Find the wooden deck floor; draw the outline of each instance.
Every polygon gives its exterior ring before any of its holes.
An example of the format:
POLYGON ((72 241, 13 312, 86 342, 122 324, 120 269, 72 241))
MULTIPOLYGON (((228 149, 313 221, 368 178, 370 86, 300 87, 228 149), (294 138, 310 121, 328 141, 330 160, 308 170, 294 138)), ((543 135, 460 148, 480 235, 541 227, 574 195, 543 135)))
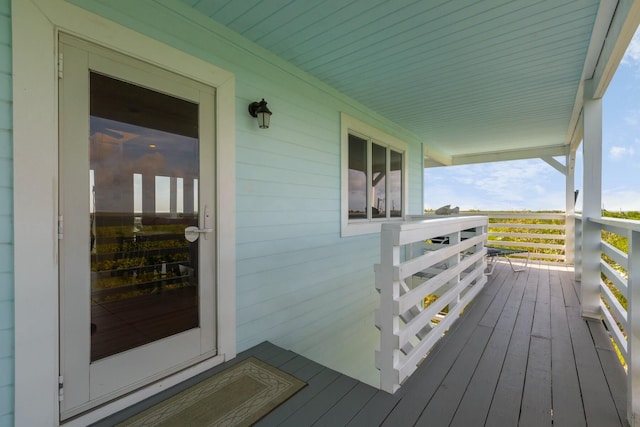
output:
MULTIPOLYGON (((393 396, 266 342, 240 354, 230 365, 250 356, 255 356, 306 381, 307 386, 260 421, 257 426, 468 426, 543 426, 547 425, 574 426, 626 426, 625 376, 601 322, 581 319, 572 272, 562 267, 533 264, 525 272, 513 273, 507 264, 500 263, 484 289, 414 374, 393 396)), ((110 425, 144 408, 131 408, 102 425, 110 425)), ((221 366, 208 374, 212 374, 227 366, 221 366)))

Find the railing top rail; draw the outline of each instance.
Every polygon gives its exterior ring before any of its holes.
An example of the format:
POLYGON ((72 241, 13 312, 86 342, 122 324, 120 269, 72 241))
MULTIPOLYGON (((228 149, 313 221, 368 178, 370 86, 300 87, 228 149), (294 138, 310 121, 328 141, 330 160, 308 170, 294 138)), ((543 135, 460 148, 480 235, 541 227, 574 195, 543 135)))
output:
POLYGON ((494 218, 540 219, 553 220, 564 220, 567 216, 567 214, 563 212, 551 213, 553 212, 516 212, 494 211, 462 211, 457 214, 441 215, 437 215, 433 213, 427 213, 423 215, 410 215, 409 218, 418 218, 422 217, 431 218, 453 217, 468 216, 488 216, 494 218))
POLYGON ((636 220, 621 219, 617 218, 593 217, 589 217, 585 219, 589 220, 588 221, 604 225, 606 225, 623 229, 640 232, 640 221, 636 220))
POLYGON ((453 216, 451 217, 442 217, 419 220, 389 223, 382 224, 382 233, 392 233, 392 244, 397 245, 402 245, 414 242, 444 235, 488 224, 488 217, 484 216, 453 216))
POLYGON ((470 214, 485 215, 494 218, 507 218, 530 219, 564 220, 566 217, 566 213, 533 212, 515 212, 493 211, 480 211, 476 212, 465 212, 465 214, 470 214))

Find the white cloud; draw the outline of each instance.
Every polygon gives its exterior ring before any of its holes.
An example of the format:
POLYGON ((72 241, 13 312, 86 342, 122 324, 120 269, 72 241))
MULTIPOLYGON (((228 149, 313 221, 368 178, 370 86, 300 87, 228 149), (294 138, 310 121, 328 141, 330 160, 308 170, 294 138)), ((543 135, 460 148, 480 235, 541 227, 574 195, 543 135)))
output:
POLYGON ((563 209, 565 201, 564 192, 564 177, 543 161, 537 159, 508 162, 502 162, 442 168, 426 171, 425 190, 425 201, 428 208, 433 209, 446 204, 457 206, 464 210, 474 209, 485 210, 530 210, 563 209), (445 185, 438 179, 436 183, 436 176, 443 178, 449 184, 445 185))
POLYGON ((619 188, 617 189, 609 189, 611 190, 604 189, 602 195, 602 202, 604 208, 610 211, 620 211, 640 210, 640 191, 635 189, 623 188, 619 188))
POLYGON ((638 110, 630 110, 624 118, 625 123, 626 123, 631 126, 638 126, 640 123, 640 111, 638 110))
POLYGON ((632 147, 612 146, 609 151, 609 155, 611 159, 616 160, 621 159, 627 157, 633 157, 635 154, 635 149, 632 147))

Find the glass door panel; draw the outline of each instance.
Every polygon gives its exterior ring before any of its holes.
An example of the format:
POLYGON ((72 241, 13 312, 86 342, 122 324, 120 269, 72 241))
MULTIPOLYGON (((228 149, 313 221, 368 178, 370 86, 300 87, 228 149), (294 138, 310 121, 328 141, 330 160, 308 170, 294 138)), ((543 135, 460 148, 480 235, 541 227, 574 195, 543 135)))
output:
POLYGON ((185 239, 184 230, 190 226, 198 227, 199 129, 197 104, 97 73, 90 72, 90 98, 89 139, 91 303, 91 362, 191 329, 199 327, 198 241, 190 243, 185 239))

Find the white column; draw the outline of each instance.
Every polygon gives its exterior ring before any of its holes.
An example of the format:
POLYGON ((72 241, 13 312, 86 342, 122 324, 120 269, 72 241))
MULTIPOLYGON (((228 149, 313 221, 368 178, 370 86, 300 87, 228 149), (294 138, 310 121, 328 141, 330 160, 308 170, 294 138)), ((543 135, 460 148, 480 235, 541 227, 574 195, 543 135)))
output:
POLYGON ((177 212, 177 178, 171 175, 170 180, 170 212, 172 216, 175 216, 177 212))
POLYGON ((565 176, 566 190, 565 188, 566 199, 565 203, 566 207, 565 211, 566 215, 565 222, 565 264, 573 265, 575 261, 575 222, 573 216, 575 213, 575 152, 570 150, 566 157, 566 172, 565 176))
POLYGON ((142 208, 143 216, 154 216, 156 213, 156 178, 155 173, 146 170, 141 172, 142 176, 142 208))
POLYGON ((635 310, 635 304, 640 301, 640 262, 640 232, 636 231, 630 232, 628 253, 629 265, 628 271, 627 320, 627 364, 628 368, 627 377, 627 418, 631 426, 639 425, 636 421, 640 410, 640 310, 635 310))
POLYGON ((376 326, 380 331, 380 350, 375 353, 375 366, 380 372, 380 388, 389 393, 395 393, 400 386, 400 375, 399 371, 400 353, 398 338, 395 332, 399 330, 399 317, 395 315, 394 305, 400 294, 399 282, 394 279, 394 270, 400 263, 400 253, 399 246, 395 244, 397 239, 394 230, 387 228, 383 224, 380 236, 380 264, 375 266, 375 277, 376 287, 380 293, 380 306, 375 313, 375 320, 376 326))
POLYGON ((601 238, 600 226, 588 219, 601 217, 602 147, 602 99, 584 99, 584 126, 583 149, 584 156, 583 179, 582 260, 581 303, 582 316, 592 318, 601 318, 600 308, 599 287, 600 280, 601 238))

